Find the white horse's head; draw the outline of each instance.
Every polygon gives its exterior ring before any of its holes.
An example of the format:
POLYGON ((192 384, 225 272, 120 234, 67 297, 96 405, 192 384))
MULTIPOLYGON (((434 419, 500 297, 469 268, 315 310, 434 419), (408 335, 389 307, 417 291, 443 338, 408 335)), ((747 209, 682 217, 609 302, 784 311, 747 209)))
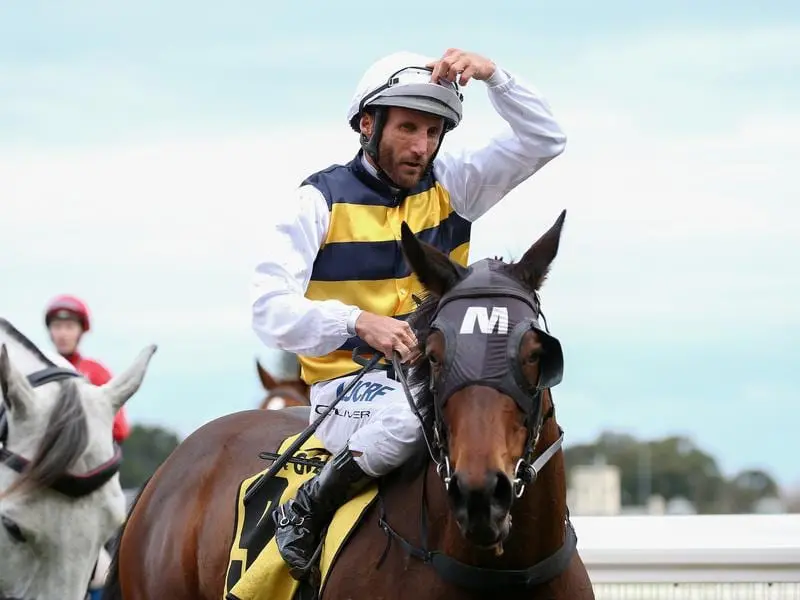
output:
POLYGON ((77 374, 68 362, 49 358, 5 320, 0 318, 0 558, 0 599, 46 600, 83 598, 102 546, 124 521, 126 504, 117 472, 121 456, 111 434, 114 415, 139 388, 156 347, 151 345, 143 350, 132 366, 102 386, 95 386, 77 374))

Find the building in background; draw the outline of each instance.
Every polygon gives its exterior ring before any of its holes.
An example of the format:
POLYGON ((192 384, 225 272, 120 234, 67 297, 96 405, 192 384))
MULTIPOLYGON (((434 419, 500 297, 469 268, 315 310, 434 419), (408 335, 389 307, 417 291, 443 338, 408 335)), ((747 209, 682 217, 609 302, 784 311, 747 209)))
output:
POLYGON ((576 465, 569 471, 569 485, 567 493, 567 501, 570 508, 570 514, 581 515, 616 515, 621 513, 621 472, 618 466, 605 464, 605 460, 599 459, 592 465, 576 465))
POLYGON ((576 465, 569 470, 569 485, 567 495, 567 500, 571 515, 592 516, 638 515, 683 515, 696 514, 696 508, 688 499, 681 497, 671 498, 668 502, 663 496, 656 494, 649 495, 645 505, 622 505, 621 469, 614 465, 608 465, 602 457, 598 457, 592 465, 576 465))

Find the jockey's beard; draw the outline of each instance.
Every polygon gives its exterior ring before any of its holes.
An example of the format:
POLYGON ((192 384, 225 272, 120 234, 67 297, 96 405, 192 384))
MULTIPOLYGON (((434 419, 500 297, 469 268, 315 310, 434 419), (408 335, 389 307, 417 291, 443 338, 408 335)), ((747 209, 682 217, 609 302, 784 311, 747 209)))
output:
POLYGON ((411 152, 395 153, 394 149, 390 146, 381 144, 379 155, 379 166, 398 187, 405 189, 414 188, 426 173, 430 160, 430 156, 426 156, 411 152))

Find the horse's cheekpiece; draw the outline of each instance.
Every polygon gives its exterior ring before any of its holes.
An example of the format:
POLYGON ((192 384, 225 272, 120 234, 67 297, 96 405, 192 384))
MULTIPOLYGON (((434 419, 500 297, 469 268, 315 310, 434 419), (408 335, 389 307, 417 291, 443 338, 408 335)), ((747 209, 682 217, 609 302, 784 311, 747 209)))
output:
MULTIPOLYGON (((300 486, 317 474, 331 456, 313 435, 300 448, 293 458, 274 476, 269 478, 245 504, 244 499, 248 490, 269 468, 247 478, 241 483, 236 497, 235 530, 230 552, 225 587, 225 600, 301 600, 318 597, 339 552, 377 496, 377 486, 373 484, 339 509, 328 527, 319 556, 320 589, 311 589, 308 581, 299 582, 290 575, 288 567, 279 553, 274 537, 274 522, 271 517, 271 511, 293 498, 300 486)), ((286 439, 272 458, 285 452, 301 433, 286 439)))
MULTIPOLYGON (((79 475, 69 474, 61 476, 48 487, 71 498, 80 498, 92 493, 101 487, 117 473, 121 464, 122 456, 120 447, 115 444, 115 454, 111 459, 88 473, 79 475)), ((21 475, 29 465, 29 460, 5 448, 8 436, 8 419, 5 413, 5 405, 0 401, 0 461, 21 475)), ((31 373, 26 377, 33 388, 49 383, 66 380, 75 377, 83 377, 82 373, 69 369, 53 366, 31 373)))

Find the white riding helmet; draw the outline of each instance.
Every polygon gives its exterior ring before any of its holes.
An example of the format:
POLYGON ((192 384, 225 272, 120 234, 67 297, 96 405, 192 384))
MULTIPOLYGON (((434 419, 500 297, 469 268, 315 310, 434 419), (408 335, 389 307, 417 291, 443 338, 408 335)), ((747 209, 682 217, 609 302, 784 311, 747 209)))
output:
POLYGON ((360 132, 359 122, 362 111, 369 106, 401 107, 420 111, 442 117, 445 121, 445 130, 451 130, 459 124, 462 116, 462 96, 456 83, 442 80, 437 84, 430 81, 431 69, 424 66, 435 60, 412 52, 397 52, 379 60, 369 67, 358 84, 349 108, 347 118, 354 131, 360 132))

